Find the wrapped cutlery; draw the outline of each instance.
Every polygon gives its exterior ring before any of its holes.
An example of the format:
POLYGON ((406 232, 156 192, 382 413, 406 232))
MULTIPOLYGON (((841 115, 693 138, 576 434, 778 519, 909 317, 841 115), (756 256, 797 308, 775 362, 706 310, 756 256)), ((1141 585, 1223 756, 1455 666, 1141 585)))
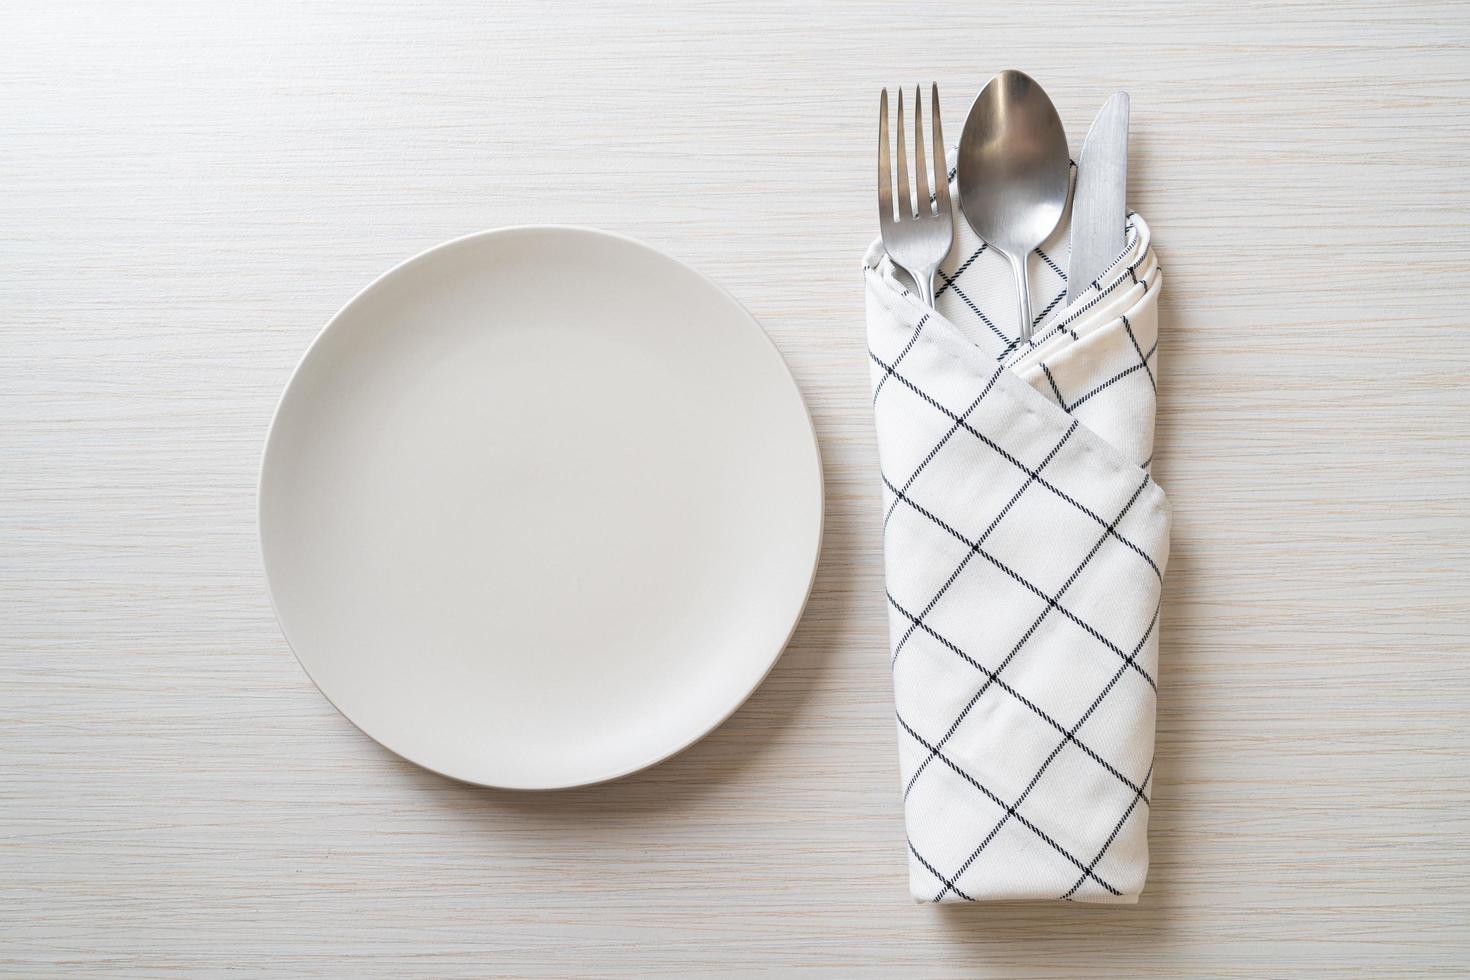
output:
POLYGON ((1028 259, 1039 321, 1029 341, 1013 328, 1014 288, 1010 263, 958 221, 955 250, 938 268, 935 303, 929 305, 907 288, 879 241, 865 255, 867 331, 884 509, 884 561, 892 672, 912 895, 922 901, 1057 899, 1090 902, 1136 902, 1147 872, 1147 827, 1152 791, 1160 597, 1169 548, 1169 504, 1151 475, 1158 354, 1157 300, 1162 279, 1146 223, 1132 215, 1119 252, 1068 303, 1067 227, 1060 227, 1028 259))

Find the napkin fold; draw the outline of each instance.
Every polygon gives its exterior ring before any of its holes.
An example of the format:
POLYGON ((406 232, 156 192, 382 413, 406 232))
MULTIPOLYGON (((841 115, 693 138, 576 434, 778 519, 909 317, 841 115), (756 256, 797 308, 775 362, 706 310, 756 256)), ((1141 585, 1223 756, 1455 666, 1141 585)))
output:
POLYGON ((978 239, 956 212, 956 243, 938 278, 936 309, 925 307, 877 242, 865 254, 867 328, 883 493, 884 561, 911 890, 918 901, 1051 900, 1135 903, 1144 885, 1152 787, 1160 598, 1169 545, 1169 507, 1163 491, 1151 478, 1158 359, 1157 304, 1162 278, 1143 219, 1129 215, 1125 253, 1074 304, 1065 306, 1066 224, 1031 256, 1032 298, 1038 318, 1032 343, 1020 342, 1013 281, 1007 260, 978 239))

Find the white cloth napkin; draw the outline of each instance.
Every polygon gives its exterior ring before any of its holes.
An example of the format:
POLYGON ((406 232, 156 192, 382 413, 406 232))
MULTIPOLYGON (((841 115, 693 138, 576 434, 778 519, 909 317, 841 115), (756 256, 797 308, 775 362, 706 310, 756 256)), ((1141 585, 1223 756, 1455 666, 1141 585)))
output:
POLYGON ((1090 902, 1135 902, 1145 882, 1154 743, 1160 593, 1168 553, 1169 507, 1151 476, 1157 375, 1157 304, 1162 279, 1143 220, 1130 215, 1126 251, 1071 307, 1065 307, 1066 225, 1031 258, 1033 305, 1039 313, 1033 344, 1019 343, 1012 274, 1005 259, 978 240, 956 212, 956 244, 937 281, 937 311, 924 306, 876 242, 865 256, 868 337, 884 498, 884 544, 894 686, 912 894, 921 901, 1060 899, 1090 902))

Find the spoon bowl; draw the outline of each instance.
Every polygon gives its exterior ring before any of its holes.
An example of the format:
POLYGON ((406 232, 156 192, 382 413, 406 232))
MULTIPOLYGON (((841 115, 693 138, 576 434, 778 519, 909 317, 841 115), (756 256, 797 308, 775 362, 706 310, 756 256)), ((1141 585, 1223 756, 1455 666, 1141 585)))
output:
POLYGON ((1021 338, 1031 340, 1032 322, 1027 265, 1028 255, 1048 238, 1064 214, 1069 188, 1069 153, 1065 132, 1056 109, 1041 87, 1025 73, 1009 69, 994 76, 975 100, 969 112, 958 144, 957 185, 962 213, 977 235, 1011 261, 1019 296, 1021 338))

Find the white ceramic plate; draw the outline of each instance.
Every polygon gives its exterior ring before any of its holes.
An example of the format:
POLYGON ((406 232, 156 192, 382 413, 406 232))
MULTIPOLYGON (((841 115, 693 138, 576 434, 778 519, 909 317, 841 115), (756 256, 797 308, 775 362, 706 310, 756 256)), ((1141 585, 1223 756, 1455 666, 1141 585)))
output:
POLYGON ((347 718, 387 748, 431 770, 470 782, 509 788, 557 788, 606 780, 658 762, 700 738, 735 711, 771 669, 797 622, 816 569, 823 509, 819 456, 804 402, 781 357, 754 319, 728 294, 687 266, 632 240, 588 229, 527 226, 483 233, 444 244, 388 272, 345 306, 310 347, 282 396, 267 442, 260 481, 260 537, 270 592, 282 629, 310 677, 347 718))

